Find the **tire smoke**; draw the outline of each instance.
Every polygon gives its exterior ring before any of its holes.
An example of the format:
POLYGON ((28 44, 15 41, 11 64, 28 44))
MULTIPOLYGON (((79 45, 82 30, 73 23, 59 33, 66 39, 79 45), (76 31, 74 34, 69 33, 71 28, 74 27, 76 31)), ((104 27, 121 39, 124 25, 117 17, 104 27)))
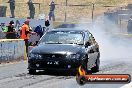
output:
MULTIPOLYGON (((132 60, 132 36, 130 36, 127 34, 126 34, 123 32, 122 31, 118 25, 118 24, 115 23, 110 21, 106 18, 102 17, 99 17, 98 19, 93 22, 95 23, 81 24, 87 22, 83 20, 80 21, 80 25, 77 27, 88 29, 93 35, 98 43, 99 43, 101 55, 101 60, 103 61, 107 60, 116 61, 121 60, 125 61, 132 60)), ((126 29, 127 31, 127 28, 126 29)))

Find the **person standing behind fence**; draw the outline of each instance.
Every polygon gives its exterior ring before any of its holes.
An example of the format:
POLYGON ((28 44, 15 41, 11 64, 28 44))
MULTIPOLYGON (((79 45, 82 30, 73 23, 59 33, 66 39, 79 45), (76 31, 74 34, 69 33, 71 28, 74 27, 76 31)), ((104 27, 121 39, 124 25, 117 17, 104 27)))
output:
POLYGON ((26 52, 28 53, 28 45, 29 35, 31 32, 29 28, 29 21, 25 21, 21 28, 21 30, 20 34, 22 39, 24 39, 26 48, 26 52))
POLYGON ((49 15, 49 20, 53 19, 54 22, 55 20, 55 14, 54 16, 55 4, 53 0, 50 4, 50 8, 49 15))
POLYGON ((15 10, 15 0, 9 0, 8 3, 10 3, 10 6, 11 16, 12 14, 11 18, 14 18, 15 16, 14 12, 15 10))
POLYGON ((129 19, 127 27, 127 32, 131 34, 132 34, 132 15, 129 19))
POLYGON ((14 26, 14 22, 12 21, 10 21, 9 25, 7 27, 7 32, 5 32, 6 34, 6 38, 9 39, 16 39, 16 32, 14 26))
POLYGON ((31 20, 32 19, 34 19, 35 12, 35 8, 33 3, 32 0, 29 0, 28 3, 29 8, 30 12, 29 12, 31 20))

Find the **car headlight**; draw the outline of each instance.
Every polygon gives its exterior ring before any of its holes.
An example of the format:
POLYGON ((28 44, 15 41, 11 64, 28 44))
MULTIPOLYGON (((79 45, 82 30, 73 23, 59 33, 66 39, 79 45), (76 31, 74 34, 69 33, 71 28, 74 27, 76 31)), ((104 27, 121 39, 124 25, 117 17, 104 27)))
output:
POLYGON ((43 57, 41 55, 37 54, 30 53, 29 56, 29 58, 41 59, 43 57))
POLYGON ((81 54, 71 54, 66 56, 68 57, 66 58, 73 59, 79 59, 80 55, 81 54))

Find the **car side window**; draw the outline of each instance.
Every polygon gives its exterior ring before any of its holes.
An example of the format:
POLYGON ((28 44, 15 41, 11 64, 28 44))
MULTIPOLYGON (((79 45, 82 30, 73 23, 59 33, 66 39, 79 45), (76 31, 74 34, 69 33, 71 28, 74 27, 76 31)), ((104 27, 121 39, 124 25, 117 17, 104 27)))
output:
POLYGON ((89 35, 89 32, 85 32, 85 43, 88 43, 90 46, 92 43, 92 42, 89 35))
POLYGON ((89 36, 88 32, 85 32, 85 41, 88 41, 89 40, 89 36))
POLYGON ((92 46, 94 44, 93 39, 94 38, 92 34, 89 32, 89 42, 92 46))
POLYGON ((90 39, 92 44, 95 44, 96 42, 94 37, 90 32, 90 39))

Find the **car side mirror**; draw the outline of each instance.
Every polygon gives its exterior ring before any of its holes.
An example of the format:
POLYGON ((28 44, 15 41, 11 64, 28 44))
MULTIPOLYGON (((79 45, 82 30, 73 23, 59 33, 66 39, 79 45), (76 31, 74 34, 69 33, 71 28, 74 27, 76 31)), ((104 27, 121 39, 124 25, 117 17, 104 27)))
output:
POLYGON ((85 45, 85 47, 87 47, 91 45, 91 43, 90 42, 86 42, 85 45))

